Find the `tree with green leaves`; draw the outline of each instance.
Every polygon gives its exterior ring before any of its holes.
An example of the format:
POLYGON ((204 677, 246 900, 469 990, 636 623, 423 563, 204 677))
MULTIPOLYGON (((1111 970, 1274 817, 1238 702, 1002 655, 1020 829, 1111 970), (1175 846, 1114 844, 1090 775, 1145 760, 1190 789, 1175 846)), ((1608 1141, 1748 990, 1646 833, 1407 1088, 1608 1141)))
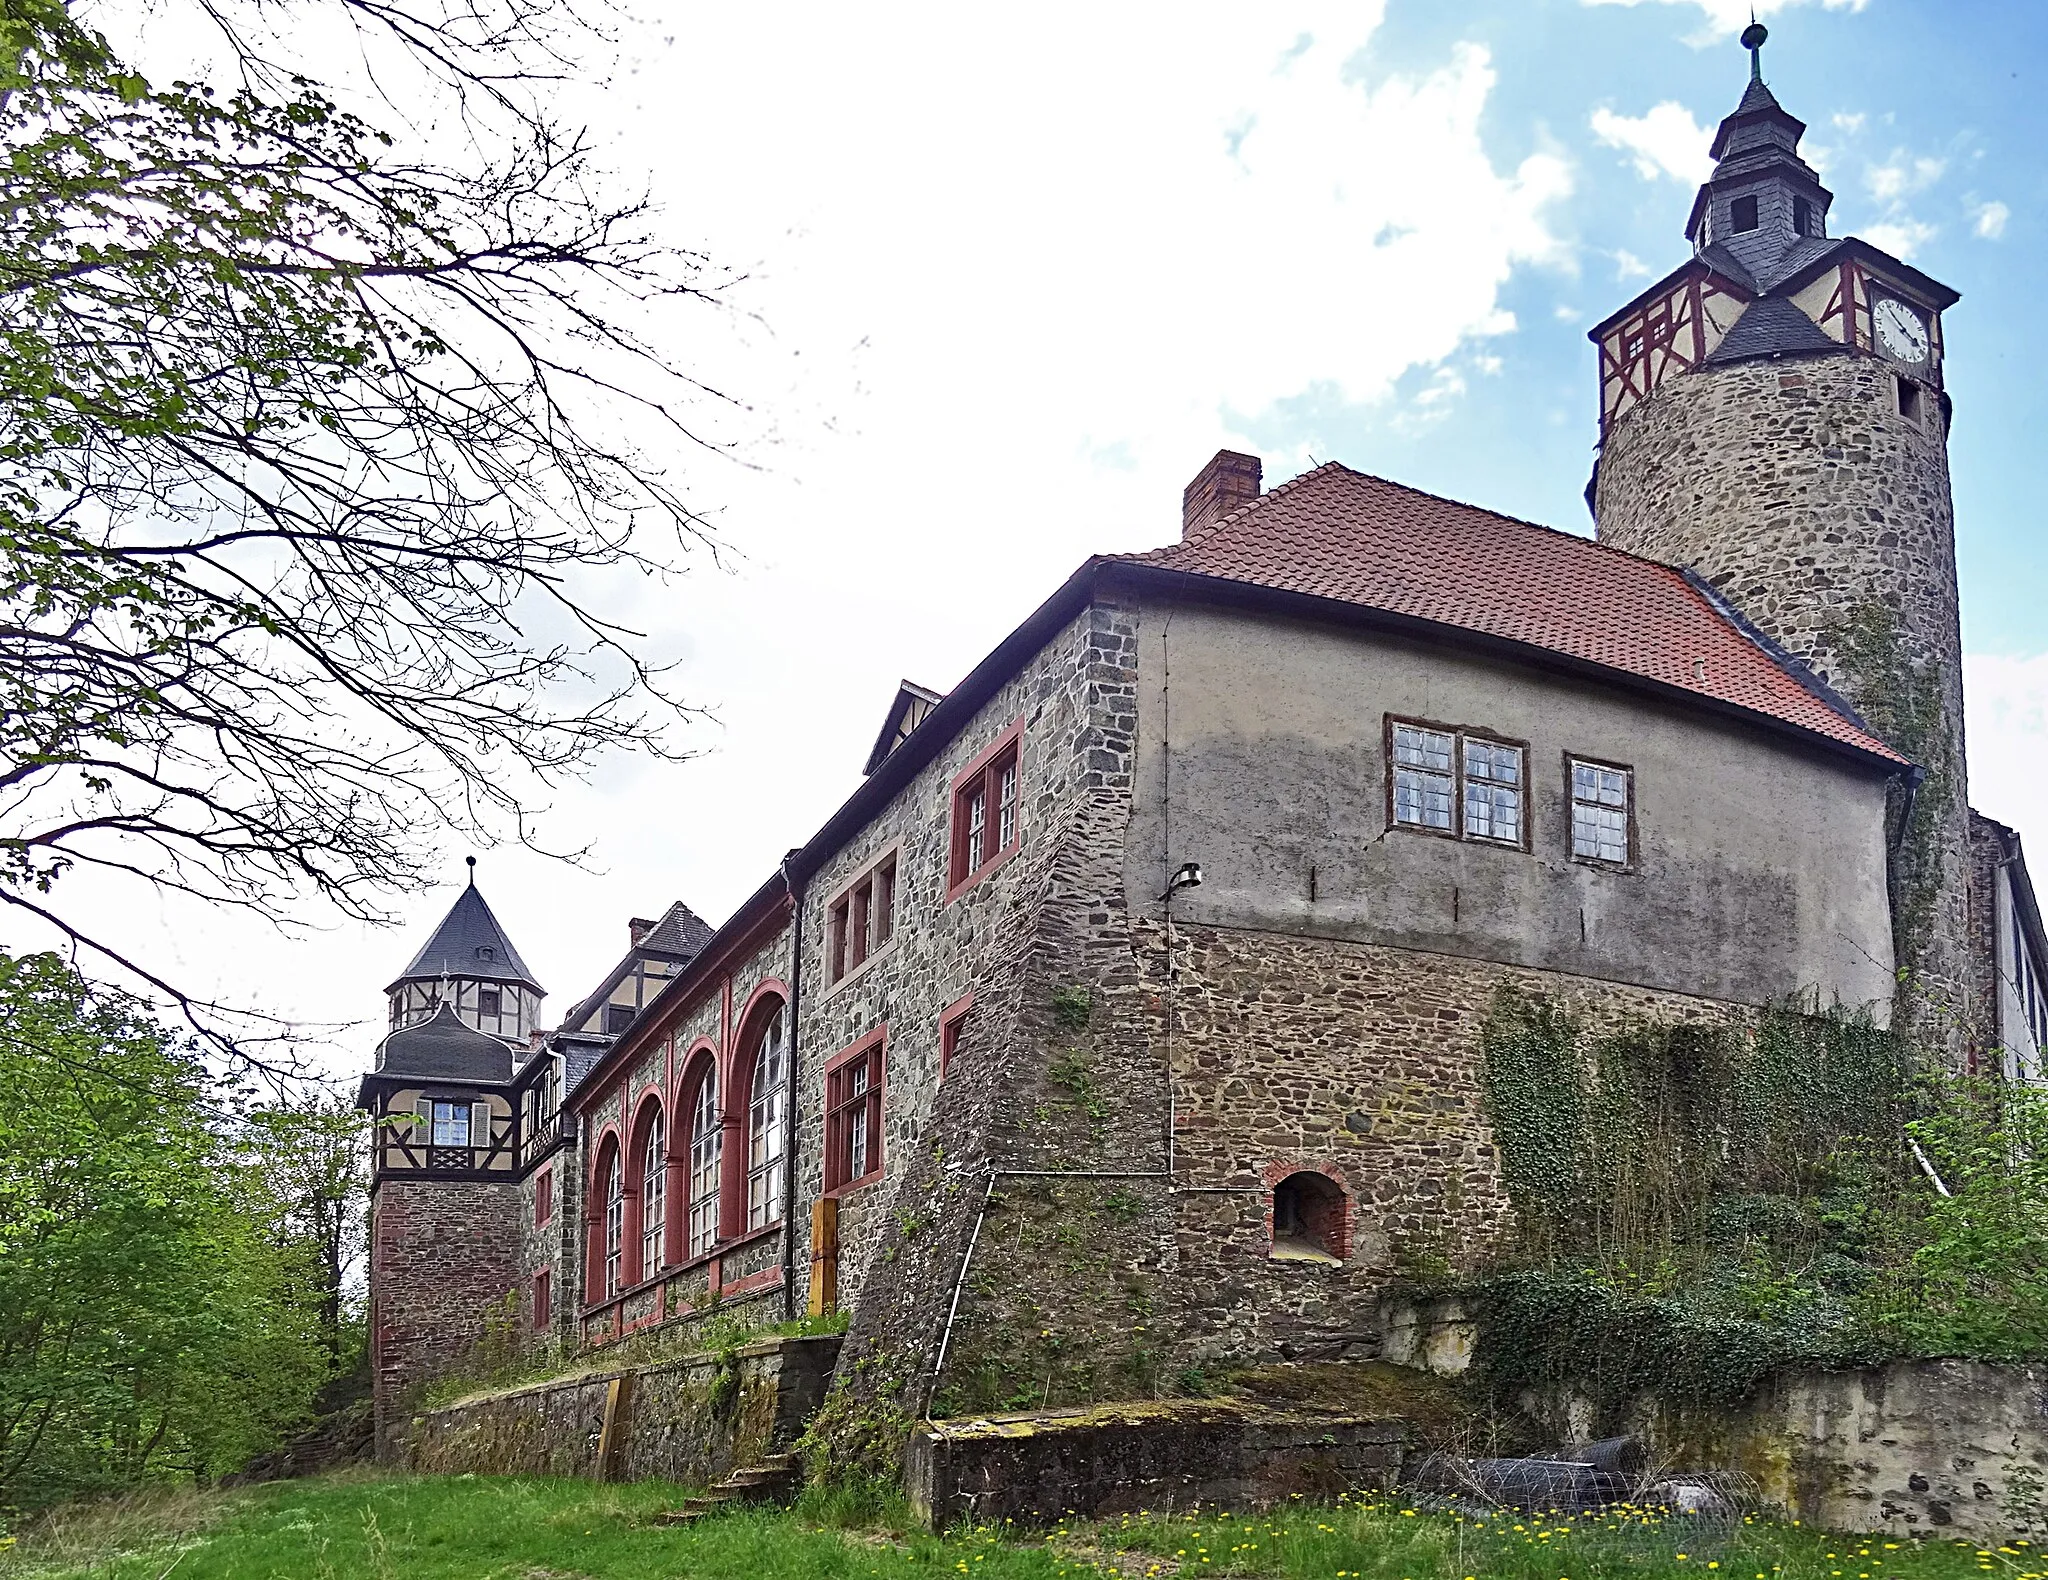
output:
POLYGON ((274 1169, 267 1131, 252 1131, 241 1109, 241 1086, 212 1077, 191 1039, 175 1040, 133 1000, 95 988, 55 956, 0 957, 0 1510, 25 1508, 167 1475, 206 1479, 234 1469, 306 1418, 334 1363, 323 1337, 321 1245, 298 1221, 300 1186, 274 1169))
POLYGON ((657 243, 644 202, 608 200, 585 138, 550 109, 579 23, 556 0, 176 0, 160 10, 212 40, 218 82, 163 80, 96 31, 82 2, 0 0, 0 903, 105 970, 169 996, 220 1043, 235 1040, 223 1006, 195 1002, 137 940, 67 899, 74 872, 285 919, 310 895, 355 918, 384 919, 390 895, 419 886, 445 839, 532 838, 533 795, 613 747, 674 754, 668 727, 682 713, 639 638, 603 613, 605 575, 664 576, 714 541, 679 480, 648 456, 726 453, 735 401, 691 377, 653 330, 725 315, 730 280, 703 257, 657 243), (375 73, 342 89, 312 80, 284 41, 325 29, 356 45, 375 73))

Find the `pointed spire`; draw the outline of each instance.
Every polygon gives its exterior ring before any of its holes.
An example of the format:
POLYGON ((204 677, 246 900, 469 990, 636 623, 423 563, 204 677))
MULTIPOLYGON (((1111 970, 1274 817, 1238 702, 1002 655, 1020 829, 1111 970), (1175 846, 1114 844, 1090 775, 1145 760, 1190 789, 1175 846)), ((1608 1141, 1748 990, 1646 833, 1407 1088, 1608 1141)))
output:
POLYGON ((1748 80, 1736 109, 1719 124, 1709 153, 1717 161, 1712 177, 1700 190, 1687 225, 1687 235, 1698 253, 1719 252, 1758 283, 1766 288, 1785 269, 1794 267, 1826 238, 1825 220, 1833 197, 1798 153, 1806 125, 1784 110, 1762 77, 1761 53, 1769 31, 1754 17, 1740 38, 1751 59, 1748 80))
POLYGON ((504 929, 474 884, 472 859, 472 878, 423 947, 391 986, 395 988, 406 982, 451 979, 519 983, 540 994, 543 990, 522 961, 504 929))

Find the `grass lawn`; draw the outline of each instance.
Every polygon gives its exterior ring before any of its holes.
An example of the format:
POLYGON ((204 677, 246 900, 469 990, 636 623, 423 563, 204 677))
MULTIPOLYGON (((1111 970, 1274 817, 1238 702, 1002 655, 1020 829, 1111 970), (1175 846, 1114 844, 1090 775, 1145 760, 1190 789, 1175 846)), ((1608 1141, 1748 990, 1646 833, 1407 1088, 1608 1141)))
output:
POLYGON ((1982 1549, 1969 1542, 1854 1540, 1757 1520, 1715 1531, 1681 1520, 1623 1512, 1578 1520, 1434 1515, 1381 1499, 1290 1509, 1265 1517, 1228 1517, 1219 1512, 1067 1524, 1050 1533, 966 1528, 941 1539, 891 1528, 834 1529, 785 1511, 740 1511, 680 1529, 653 1524, 653 1516, 680 1503, 682 1489, 656 1484, 604 1487, 568 1481, 353 1475, 219 1494, 170 1491, 65 1513, 0 1557, 0 1577, 112 1580, 718 1580, 967 1576, 972 1580, 1249 1575, 1321 1580, 1579 1580, 1655 1576, 1710 1580, 2048 1580, 2048 1562, 2021 1540, 1982 1549))

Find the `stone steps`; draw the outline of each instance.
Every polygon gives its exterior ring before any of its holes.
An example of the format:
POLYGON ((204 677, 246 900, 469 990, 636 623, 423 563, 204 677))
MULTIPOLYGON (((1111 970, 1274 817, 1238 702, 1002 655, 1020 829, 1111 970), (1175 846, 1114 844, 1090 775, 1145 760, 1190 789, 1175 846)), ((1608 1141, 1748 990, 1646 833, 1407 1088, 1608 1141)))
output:
POLYGON ((692 1523, 718 1510, 746 1504, 789 1501, 801 1483, 801 1466, 795 1453, 787 1452, 768 1456, 756 1464, 736 1469, 701 1495, 688 1497, 680 1509, 666 1511, 654 1517, 657 1525, 679 1525, 692 1523))

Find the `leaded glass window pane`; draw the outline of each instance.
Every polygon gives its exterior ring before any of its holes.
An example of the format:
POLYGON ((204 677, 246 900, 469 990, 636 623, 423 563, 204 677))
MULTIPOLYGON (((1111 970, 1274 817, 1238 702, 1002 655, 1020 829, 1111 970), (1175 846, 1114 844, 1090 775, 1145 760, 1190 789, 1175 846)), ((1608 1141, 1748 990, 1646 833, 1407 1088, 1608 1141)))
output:
POLYGON ((1454 737, 1450 734, 1407 725, 1394 726, 1394 807, 1396 822, 1448 831, 1452 828, 1454 737))
POLYGON ((1519 747, 1470 738, 1464 743, 1465 789, 1465 832, 1468 837, 1520 844, 1522 834, 1522 751, 1519 747))
POLYGON ((1572 808, 1573 854, 1579 858, 1623 864, 1630 859, 1628 820, 1629 771, 1575 761, 1572 766, 1573 804, 1572 808))

